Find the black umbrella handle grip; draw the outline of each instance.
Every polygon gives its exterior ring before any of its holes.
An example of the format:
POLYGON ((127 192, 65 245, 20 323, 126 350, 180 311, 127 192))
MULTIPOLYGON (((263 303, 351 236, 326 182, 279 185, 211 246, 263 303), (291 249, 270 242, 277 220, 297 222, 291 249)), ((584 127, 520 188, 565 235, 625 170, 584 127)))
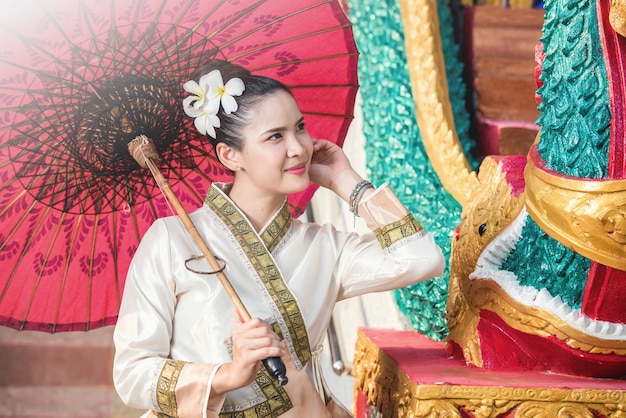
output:
POLYGON ((286 375, 286 368, 284 363, 280 357, 271 357, 261 361, 266 369, 273 378, 277 379, 280 385, 283 386, 288 383, 288 379, 286 375))

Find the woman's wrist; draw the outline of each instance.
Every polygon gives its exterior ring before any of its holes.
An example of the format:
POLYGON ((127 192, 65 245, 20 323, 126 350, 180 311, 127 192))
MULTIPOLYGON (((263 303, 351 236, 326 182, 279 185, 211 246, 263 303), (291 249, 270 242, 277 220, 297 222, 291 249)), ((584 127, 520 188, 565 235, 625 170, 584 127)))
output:
POLYGON ((332 180, 329 188, 347 203, 350 204, 350 200, 353 193, 355 189, 355 186, 364 180, 360 175, 353 170, 346 170, 340 173, 332 180))
POLYGON ((211 394, 218 396, 239 388, 236 383, 233 379, 234 374, 232 370, 232 363, 224 363, 218 370, 215 375, 211 382, 211 394))

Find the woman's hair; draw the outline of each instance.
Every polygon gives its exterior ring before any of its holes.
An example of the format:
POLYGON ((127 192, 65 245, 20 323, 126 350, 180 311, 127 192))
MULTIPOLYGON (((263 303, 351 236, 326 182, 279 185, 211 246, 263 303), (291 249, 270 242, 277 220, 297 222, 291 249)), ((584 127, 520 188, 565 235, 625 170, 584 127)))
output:
POLYGON ((221 105, 217 114, 220 120, 220 128, 216 128, 216 138, 208 137, 214 148, 221 142, 236 150, 241 150, 243 146, 242 135, 242 130, 250 121, 257 104, 269 95, 277 91, 284 91, 292 95, 290 89, 280 81, 264 76, 251 74, 247 69, 224 60, 211 60, 196 70, 192 76, 193 80, 198 81, 200 77, 214 70, 220 70, 223 82, 227 83, 230 79, 237 77, 243 81, 245 89, 241 96, 234 96, 238 106, 236 111, 229 114, 225 113, 221 105))

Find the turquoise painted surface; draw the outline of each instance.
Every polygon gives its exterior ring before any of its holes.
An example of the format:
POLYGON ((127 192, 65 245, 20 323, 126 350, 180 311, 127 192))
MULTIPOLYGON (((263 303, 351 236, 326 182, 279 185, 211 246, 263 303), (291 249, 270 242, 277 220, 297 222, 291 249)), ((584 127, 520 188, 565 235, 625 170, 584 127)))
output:
MULTIPOLYGON (((354 27, 356 41, 361 54, 359 63, 360 91, 363 98, 364 131, 368 176, 377 185, 387 182, 423 226, 433 234, 437 243, 441 246, 445 256, 449 260, 452 232, 460 221, 461 207, 444 189, 428 160, 417 123, 415 104, 412 96, 404 43, 404 32, 399 5, 396 0, 349 0, 350 14, 354 27)), ((443 276, 396 291, 396 299, 401 311, 407 315, 416 330, 436 340, 443 340, 448 332, 445 317, 449 272, 448 266, 443 276)), ((457 131, 466 154, 470 155, 474 142, 468 137, 469 117, 464 103, 465 89, 461 76, 463 68, 458 59, 458 46, 454 44, 452 18, 446 2, 439 1, 440 21, 450 96, 455 117, 457 131)), ((476 161, 469 159, 475 167, 476 161)))
MULTIPOLYGON (((610 138, 611 114, 607 73, 602 53, 595 2, 587 0, 579 1, 562 1, 546 0, 545 5, 545 15, 544 34, 542 39, 545 56, 541 78, 544 84, 539 90, 543 100, 539 108, 541 113, 537 122, 541 127, 541 136, 538 149, 549 168, 568 175, 583 178, 606 178, 608 174, 608 149, 610 138)), ((573 308, 580 308, 591 261, 575 253, 548 236, 530 218, 523 232, 523 238, 501 268, 514 272, 522 285, 529 285, 540 289, 545 288, 554 296, 559 296, 573 308)))

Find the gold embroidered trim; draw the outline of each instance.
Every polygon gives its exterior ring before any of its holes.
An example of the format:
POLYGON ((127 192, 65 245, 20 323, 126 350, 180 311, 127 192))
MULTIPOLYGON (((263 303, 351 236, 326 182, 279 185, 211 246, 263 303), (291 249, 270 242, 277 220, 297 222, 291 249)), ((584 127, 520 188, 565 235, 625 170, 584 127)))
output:
POLYGON ((186 362, 177 360, 168 359, 165 363, 158 378, 156 396, 158 405, 160 409, 166 416, 177 417, 177 404, 175 394, 175 390, 180 373, 186 362))
POLYGON ((261 238, 270 253, 274 251, 291 226, 292 217, 288 205, 284 204, 274 220, 267 227, 261 234, 261 238))
MULTIPOLYGON (((304 365, 311 359, 311 353, 307 332, 301 313, 293 295, 287 287, 278 269, 274 263, 268 248, 275 249, 278 244, 290 228, 292 219, 286 202, 281 210, 262 234, 262 242, 247 221, 230 201, 216 187, 211 187, 206 197, 205 202, 220 218, 233 234, 254 268, 278 310, 280 318, 274 318, 282 323, 282 328, 279 323, 272 325, 277 334, 284 338, 283 329, 289 332, 292 347, 299 362, 304 365)), ((284 389, 276 383, 262 366, 256 378, 256 382, 268 400, 242 411, 220 413, 220 417, 235 418, 261 417, 274 418, 292 408, 292 404, 284 389)))
MULTIPOLYGON (((215 188, 211 187, 205 201, 229 228, 249 259, 253 267, 259 276, 279 311, 281 318, 276 318, 277 321, 283 321, 292 343, 299 361, 303 366, 311 359, 311 352, 307 333, 301 313, 293 295, 286 285, 278 269, 275 265, 264 243, 260 242, 257 235, 248 222, 227 198, 215 188)), ((281 230, 285 229, 277 226, 281 230)))
POLYGON ((256 377, 256 382, 259 386, 264 394, 267 398, 267 400, 259 404, 244 410, 234 412, 220 413, 219 416, 223 418, 276 418, 292 408, 292 404, 287 394, 281 386, 277 384, 276 380, 272 378, 264 367, 261 367, 256 377))
POLYGON ((374 233, 382 248, 387 248, 399 241, 410 236, 414 235, 423 230, 423 228, 419 222, 410 214, 400 220, 375 230, 374 233))

